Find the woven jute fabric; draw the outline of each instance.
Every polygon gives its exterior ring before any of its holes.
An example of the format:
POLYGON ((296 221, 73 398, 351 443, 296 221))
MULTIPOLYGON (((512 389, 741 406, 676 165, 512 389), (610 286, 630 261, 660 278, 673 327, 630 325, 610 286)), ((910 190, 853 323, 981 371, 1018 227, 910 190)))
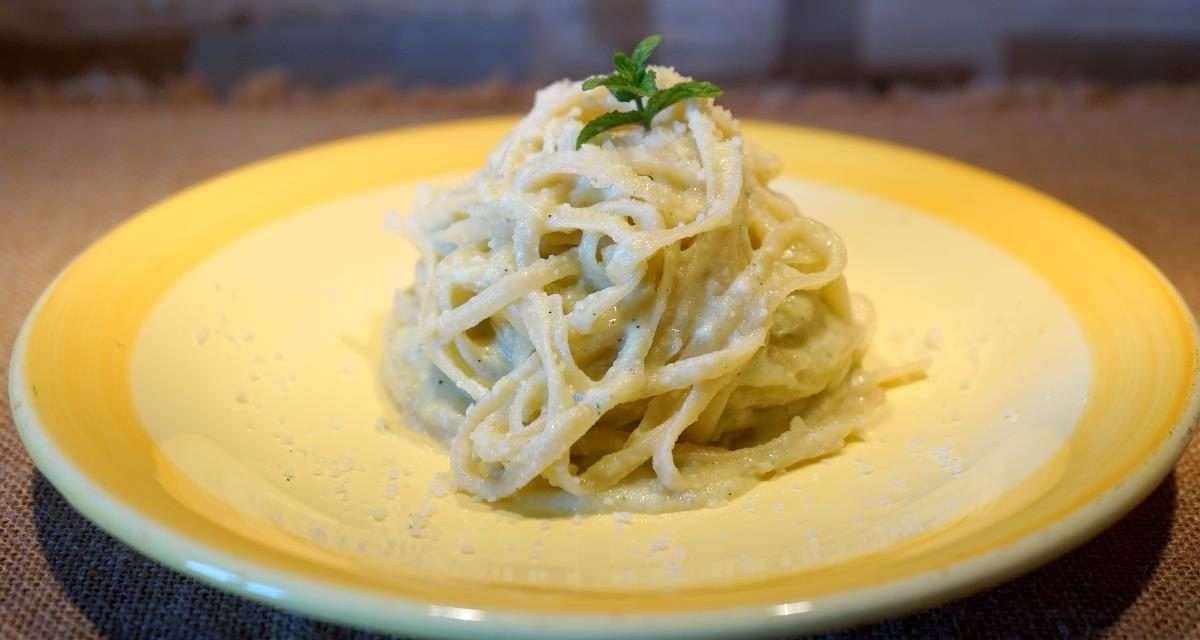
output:
MULTIPOLYGON (((1200 307, 1200 92, 1195 87, 1146 89, 1085 95, 1049 91, 940 96, 904 95, 875 100, 847 95, 744 94, 730 98, 741 113, 864 134, 939 152, 1004 174, 1062 199, 1114 229, 1156 262, 1195 309, 1200 307)), ((105 231, 151 203, 200 180, 258 158, 319 141, 445 116, 445 110, 337 103, 218 106, 117 105, 63 106, 0 105, 0 355, 6 363, 17 328, 38 295, 69 260, 105 231)), ((290 615, 215 591, 156 565, 94 527, 70 508, 50 484, 35 471, 14 430, 5 394, 0 400, 0 638, 251 638, 368 637, 349 629, 290 615)), ((940 608, 849 631, 853 637, 1200 637, 1200 446, 1194 443, 1162 486, 1119 523, 1075 551, 1023 577, 940 608)))

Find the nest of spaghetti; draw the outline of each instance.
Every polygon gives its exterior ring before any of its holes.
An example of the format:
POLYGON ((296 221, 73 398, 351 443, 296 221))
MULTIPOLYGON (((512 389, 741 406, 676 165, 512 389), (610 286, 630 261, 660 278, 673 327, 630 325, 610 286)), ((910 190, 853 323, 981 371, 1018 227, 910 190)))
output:
MULTIPOLYGON (((539 91, 534 107, 490 156, 484 169, 460 184, 431 192, 417 202, 406 225, 421 255, 411 287, 397 293, 383 372, 392 395, 419 427, 446 443, 457 488, 486 501, 521 499, 553 511, 665 511, 714 505, 743 491, 764 476, 839 450, 885 402, 880 379, 859 369, 873 326, 869 303, 850 293, 843 275, 847 255, 841 239, 826 226, 801 214, 791 200, 767 186, 780 170, 775 158, 747 145, 733 116, 707 99, 687 100, 657 115, 652 127, 616 129, 577 149, 574 141, 585 121, 619 106, 607 92, 564 81, 539 91)), ((659 68, 659 79, 668 86, 682 78, 671 70, 659 68)))

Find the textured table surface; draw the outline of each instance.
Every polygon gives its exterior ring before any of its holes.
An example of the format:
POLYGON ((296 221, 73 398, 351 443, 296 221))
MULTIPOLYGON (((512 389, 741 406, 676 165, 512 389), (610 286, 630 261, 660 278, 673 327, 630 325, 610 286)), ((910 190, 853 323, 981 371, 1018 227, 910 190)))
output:
MULTIPOLYGON (((729 96, 740 113, 866 134, 943 153, 1015 178, 1074 205, 1124 236, 1159 265, 1195 310, 1200 307, 1200 88, 1154 88, 1116 93, 1043 89, 935 96, 900 94, 885 99, 766 91, 729 96)), ((0 361, 6 363, 19 323, 56 272, 100 234, 147 205, 201 179, 261 157, 327 139, 470 112, 515 110, 511 100, 476 100, 466 110, 427 100, 394 103, 352 98, 341 101, 220 106, 113 105, 71 106, 0 104, 0 361)), ((5 393, 0 400, 0 637, 230 638, 366 637, 359 632, 286 614, 223 594, 165 570, 96 529, 76 513, 33 468, 13 430, 5 393)), ((1200 444, 1192 444, 1175 470, 1147 500, 1116 525, 1077 550, 1024 577, 950 605, 849 632, 854 637, 944 636, 1051 637, 1200 637, 1200 444)))

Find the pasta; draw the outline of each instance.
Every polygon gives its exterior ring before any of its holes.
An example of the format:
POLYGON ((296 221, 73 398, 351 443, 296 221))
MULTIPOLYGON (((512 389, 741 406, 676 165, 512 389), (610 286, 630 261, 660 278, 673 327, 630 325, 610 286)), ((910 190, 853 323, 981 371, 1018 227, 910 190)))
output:
MULTIPOLYGON (((532 108, 471 179, 425 197, 406 223, 421 256, 413 287, 397 294, 383 373, 391 393, 421 427, 447 444, 456 487, 483 500, 520 499, 553 509, 661 511, 705 506, 738 494, 762 476, 838 450, 883 402, 882 385, 911 372, 869 376, 859 368, 873 326, 870 304, 849 292, 844 277, 846 251, 840 237, 766 185, 780 170, 775 158, 745 144, 734 117, 708 99, 689 99, 659 113, 652 128, 620 128, 576 149, 575 139, 587 119, 620 106, 607 92, 563 80, 540 91, 532 108)), ((683 79, 671 69, 657 68, 659 82, 669 86, 683 79)))

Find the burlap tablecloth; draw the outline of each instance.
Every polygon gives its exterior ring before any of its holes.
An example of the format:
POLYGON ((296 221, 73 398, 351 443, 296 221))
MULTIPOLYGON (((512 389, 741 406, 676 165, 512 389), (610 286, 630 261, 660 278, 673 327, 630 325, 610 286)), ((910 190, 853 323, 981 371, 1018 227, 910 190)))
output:
MULTIPOLYGON (((1195 310, 1200 306, 1200 89, 1153 88, 1119 93, 1034 89, 940 96, 898 94, 882 99, 833 94, 798 96, 783 91, 729 96, 744 113, 861 133, 940 152, 1010 176, 1072 203, 1126 237, 1164 270, 1195 310)), ((392 127, 449 113, 444 106, 366 103, 257 106, 0 106, 0 355, 6 364, 19 323, 56 272, 100 234, 148 204, 218 172, 273 153, 340 136, 392 127)), ((0 636, 51 638, 173 638, 360 637, 359 632, 294 616, 223 594, 165 570, 109 537, 77 515, 33 468, 13 429, 5 393, 0 400, 0 636)), ((868 638, 902 636, 1143 637, 1200 637, 1200 446, 1193 443, 1172 475, 1137 509, 1091 543, 1029 575, 957 603, 851 632, 868 638)), ((489 110, 487 100, 471 108, 489 110)))

